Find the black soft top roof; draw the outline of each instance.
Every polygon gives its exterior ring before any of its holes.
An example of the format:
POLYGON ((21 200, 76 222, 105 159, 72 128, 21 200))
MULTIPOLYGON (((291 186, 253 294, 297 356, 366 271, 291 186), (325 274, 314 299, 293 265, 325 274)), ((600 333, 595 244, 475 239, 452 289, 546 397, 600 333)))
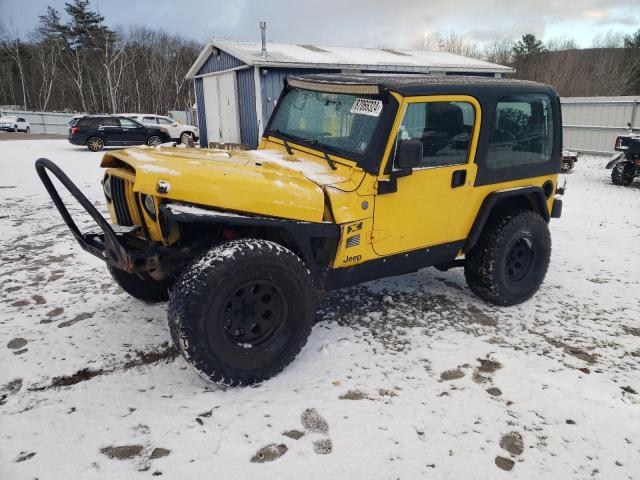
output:
POLYGON ((376 85, 382 90, 393 91, 405 96, 458 93, 470 94, 476 93, 494 94, 535 92, 545 93, 557 96, 555 90, 549 85, 536 82, 520 80, 473 76, 459 76, 416 74, 364 74, 360 73, 346 74, 329 74, 310 74, 295 76, 288 76, 287 79, 316 83, 351 85, 376 85))

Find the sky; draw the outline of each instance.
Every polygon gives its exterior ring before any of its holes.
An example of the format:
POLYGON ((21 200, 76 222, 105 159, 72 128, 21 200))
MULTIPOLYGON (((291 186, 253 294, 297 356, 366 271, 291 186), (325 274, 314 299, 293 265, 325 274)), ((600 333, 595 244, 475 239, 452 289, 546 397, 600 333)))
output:
MULTIPOLYGON (((159 28, 203 41, 213 38, 253 41, 260 41, 259 20, 267 21, 267 39, 274 42, 350 46, 409 48, 412 42, 428 33, 454 31, 469 40, 482 42, 504 37, 518 38, 525 33, 533 33, 545 40, 562 37, 574 38, 580 47, 589 47, 594 36, 612 31, 630 33, 640 29, 640 0, 489 0, 485 1, 455 0, 240 0, 92 0, 91 4, 100 11, 108 25, 113 27, 137 24, 159 28)), ((48 4, 63 11, 65 0, 0 0, 0 22, 22 33, 32 30, 48 4)))

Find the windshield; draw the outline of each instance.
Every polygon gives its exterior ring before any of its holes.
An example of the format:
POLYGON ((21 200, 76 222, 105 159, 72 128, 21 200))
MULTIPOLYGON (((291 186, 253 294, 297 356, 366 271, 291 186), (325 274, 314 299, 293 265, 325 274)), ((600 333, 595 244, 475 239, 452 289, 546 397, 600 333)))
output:
POLYGON ((331 149, 336 149, 358 154, 362 154, 367 150, 379 121, 383 103, 374 96, 329 93, 295 88, 291 88, 280 100, 271 122, 270 130, 282 135, 299 139, 331 149))

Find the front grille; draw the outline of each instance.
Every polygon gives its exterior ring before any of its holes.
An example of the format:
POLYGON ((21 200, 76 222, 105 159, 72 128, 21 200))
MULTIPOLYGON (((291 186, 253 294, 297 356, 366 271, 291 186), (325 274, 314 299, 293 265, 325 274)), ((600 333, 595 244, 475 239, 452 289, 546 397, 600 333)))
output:
POLYGON ((111 190, 113 203, 116 216, 117 224, 123 226, 133 226, 133 222, 129 207, 127 200, 127 181, 124 179, 113 175, 110 177, 111 185, 111 190))

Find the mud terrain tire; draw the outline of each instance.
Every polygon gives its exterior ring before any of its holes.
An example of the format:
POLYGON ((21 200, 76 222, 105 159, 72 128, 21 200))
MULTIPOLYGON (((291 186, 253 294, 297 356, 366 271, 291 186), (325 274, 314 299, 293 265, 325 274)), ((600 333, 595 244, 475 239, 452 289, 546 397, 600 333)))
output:
POLYGON ((611 175, 612 182, 614 185, 625 186, 629 186, 633 181, 635 177, 636 173, 636 166, 629 162, 621 162, 613 167, 611 175))
POLYGON ((547 224, 538 213, 531 211, 520 211, 500 215, 490 220, 477 244, 467 253, 464 270, 467 283, 473 292, 485 301, 502 306, 509 306, 521 303, 529 299, 539 288, 546 274, 549 265, 551 250, 551 240, 547 224))
POLYGON ((144 279, 109 265, 108 269, 111 275, 118 285, 126 292, 133 297, 149 303, 154 303, 166 301, 169 297, 169 290, 174 282, 169 280, 163 281, 159 281, 151 279, 144 279))
POLYGON ((310 273, 302 260, 290 250, 274 242, 256 239, 240 239, 226 242, 213 247, 195 260, 183 271, 170 293, 169 310, 169 325, 173 341, 183 356, 201 376, 211 381, 227 385, 248 385, 270 378, 284 369, 297 355, 306 343, 314 321, 316 297, 310 273))

